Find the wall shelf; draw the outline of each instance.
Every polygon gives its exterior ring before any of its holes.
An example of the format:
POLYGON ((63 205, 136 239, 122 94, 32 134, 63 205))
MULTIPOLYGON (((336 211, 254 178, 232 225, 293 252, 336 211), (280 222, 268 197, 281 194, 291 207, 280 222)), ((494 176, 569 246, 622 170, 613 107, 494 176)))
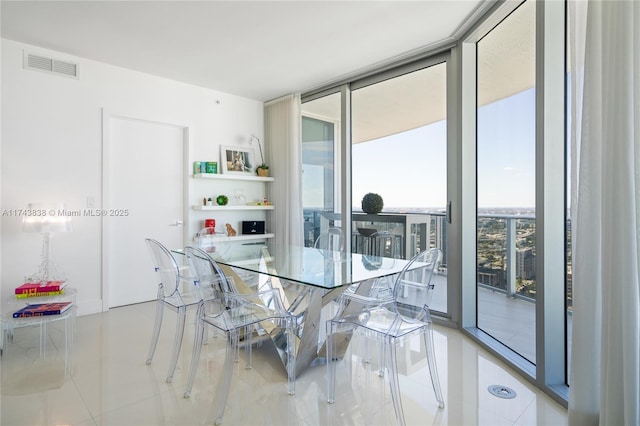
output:
POLYGON ((195 174, 192 176, 196 179, 202 179, 225 180, 252 181, 263 182, 273 182, 275 179, 272 177, 262 177, 249 175, 237 174, 212 174, 195 174))
POLYGON ((237 210, 273 210, 275 206, 271 205, 264 206, 262 205, 243 205, 209 206, 196 205, 192 206, 192 210, 207 211, 223 211, 228 210, 226 211, 237 210))

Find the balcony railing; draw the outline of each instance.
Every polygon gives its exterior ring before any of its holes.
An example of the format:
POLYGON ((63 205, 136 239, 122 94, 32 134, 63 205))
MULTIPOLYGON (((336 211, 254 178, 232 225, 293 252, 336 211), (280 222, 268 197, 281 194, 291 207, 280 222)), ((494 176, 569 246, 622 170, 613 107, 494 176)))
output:
MULTIPOLYGON (((478 255, 477 272, 477 282, 480 287, 503 293, 507 296, 532 301, 536 299, 536 279, 535 216, 526 214, 490 214, 478 214, 477 223, 477 251, 478 255)), ((443 257, 440 273, 446 276, 447 262, 447 234, 445 212, 413 213, 388 213, 375 215, 353 212, 353 230, 356 235, 359 228, 375 229, 398 236, 403 250, 395 250, 396 257, 409 258, 418 252, 428 248, 436 247, 443 251, 443 257)), ((309 209, 304 211, 306 244, 310 245, 326 226, 339 226, 340 214, 309 209)), ((567 284, 568 304, 571 305, 571 268, 570 253, 567 252, 567 284)), ((352 246, 356 251, 361 250, 362 245, 355 238, 352 246)), ((384 251, 383 255, 388 255, 390 251, 384 251)))

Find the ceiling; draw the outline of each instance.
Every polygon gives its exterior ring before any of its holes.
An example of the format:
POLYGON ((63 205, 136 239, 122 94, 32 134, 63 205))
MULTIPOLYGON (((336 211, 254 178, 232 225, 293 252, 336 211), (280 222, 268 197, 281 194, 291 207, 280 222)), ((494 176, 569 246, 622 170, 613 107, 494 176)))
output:
POLYGON ((491 3, 487 0, 363 1, 13 1, 2 0, 1 5, 1 35, 5 38, 61 52, 257 100, 267 101, 289 93, 309 91, 427 51, 458 38, 463 30, 491 3))
MULTIPOLYGON (((374 84, 351 92, 352 122, 352 143, 365 142, 425 126, 446 119, 447 114, 446 71, 444 66, 435 65, 374 84)), ((519 6, 478 42, 477 71, 477 102, 480 107, 529 89, 535 85, 535 2, 529 1, 519 6)), ((303 112, 310 116, 334 122, 340 122, 340 95, 330 95, 302 104, 303 112)))

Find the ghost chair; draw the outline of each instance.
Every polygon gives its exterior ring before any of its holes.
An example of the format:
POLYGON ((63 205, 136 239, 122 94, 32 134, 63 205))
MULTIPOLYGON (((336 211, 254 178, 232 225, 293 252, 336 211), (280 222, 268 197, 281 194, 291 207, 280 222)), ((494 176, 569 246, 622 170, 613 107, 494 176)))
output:
POLYGON ((191 306, 196 307, 201 299, 212 297, 212 289, 201 289, 196 286, 188 268, 180 267, 172 254, 166 247, 156 240, 148 238, 145 240, 158 281, 156 316, 151 342, 146 361, 147 366, 151 364, 157 347, 165 308, 169 308, 177 313, 177 318, 173 348, 166 380, 167 384, 172 382, 178 359, 183 339, 187 308, 191 306))
POLYGON ((295 394, 295 342, 294 338, 295 318, 283 308, 278 290, 273 289, 250 294, 241 294, 232 279, 228 278, 216 261, 206 252, 198 248, 187 246, 185 252, 200 285, 212 286, 216 289, 217 297, 207 300, 200 300, 196 321, 196 332, 190 370, 184 394, 184 398, 190 398, 198 367, 205 329, 209 327, 226 336, 227 341, 221 381, 221 390, 218 394, 216 424, 221 424, 231 383, 233 353, 243 342, 247 356, 247 369, 251 368, 252 335, 261 331, 271 334, 277 350, 285 353, 288 381, 287 388, 290 395, 295 394), (266 305, 264 300, 270 300, 266 305))
POLYGON ((318 249, 330 251, 335 251, 339 252, 344 250, 344 236, 341 229, 336 227, 329 227, 327 231, 320 234, 314 243, 314 247, 318 249))
POLYGON ((441 255, 440 249, 430 249, 415 256, 402 270, 395 281, 391 298, 379 298, 353 293, 346 293, 341 296, 341 308, 336 316, 327 322, 327 343, 326 347, 328 372, 328 403, 334 403, 336 398, 336 376, 337 348, 349 342, 354 332, 363 331, 362 335, 367 339, 375 339, 383 348, 380 363, 387 371, 396 420, 399 425, 404 425, 405 421, 400 394, 398 372, 396 346, 415 336, 420 336, 424 339, 425 353, 435 395, 440 408, 445 407, 440 386, 435 359, 432 330, 432 323, 428 305, 433 286, 431 279, 441 255), (363 306, 356 311, 345 308, 354 302, 363 306), (409 299, 400 297, 407 287, 412 295, 409 299))

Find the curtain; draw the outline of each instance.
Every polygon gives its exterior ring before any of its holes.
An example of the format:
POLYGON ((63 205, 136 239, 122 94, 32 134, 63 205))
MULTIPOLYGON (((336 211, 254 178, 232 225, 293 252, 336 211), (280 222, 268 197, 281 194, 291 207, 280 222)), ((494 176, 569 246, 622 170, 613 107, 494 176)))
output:
POLYGON ((275 207, 275 211, 269 212, 270 222, 274 228, 275 237, 270 245, 276 248, 288 245, 303 246, 303 215, 301 185, 301 131, 300 94, 292 94, 266 103, 264 109, 265 131, 265 142, 270 147, 268 157, 271 176, 275 177, 275 183, 268 184, 269 192, 269 198, 275 207))
POLYGON ((572 112, 572 177, 573 317, 569 413, 569 425, 640 425, 640 277, 639 262, 640 230, 640 25, 640 1, 570 1, 570 52, 572 112))

